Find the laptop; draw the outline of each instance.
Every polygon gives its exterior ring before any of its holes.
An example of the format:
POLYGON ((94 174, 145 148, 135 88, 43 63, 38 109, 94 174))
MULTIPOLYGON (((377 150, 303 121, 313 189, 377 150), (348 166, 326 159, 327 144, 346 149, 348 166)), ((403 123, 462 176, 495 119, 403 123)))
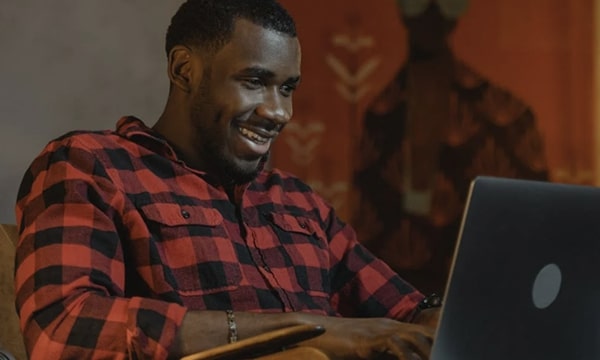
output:
POLYGON ((431 355, 431 360, 600 360, 600 188, 488 177, 478 177, 472 182, 445 296, 440 321, 431 355))

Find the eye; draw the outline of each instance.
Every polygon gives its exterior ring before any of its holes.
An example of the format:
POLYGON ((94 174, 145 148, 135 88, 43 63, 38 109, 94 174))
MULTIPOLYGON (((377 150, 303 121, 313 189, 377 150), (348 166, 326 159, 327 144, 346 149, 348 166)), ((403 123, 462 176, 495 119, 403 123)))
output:
POLYGON ((284 85, 280 87, 280 91, 282 95, 287 97, 292 95, 295 89, 296 91, 296 86, 294 85, 284 85))
POLYGON ((264 86, 264 82, 259 78, 243 78, 242 81, 243 85, 247 88, 252 90, 257 89, 259 89, 264 86))

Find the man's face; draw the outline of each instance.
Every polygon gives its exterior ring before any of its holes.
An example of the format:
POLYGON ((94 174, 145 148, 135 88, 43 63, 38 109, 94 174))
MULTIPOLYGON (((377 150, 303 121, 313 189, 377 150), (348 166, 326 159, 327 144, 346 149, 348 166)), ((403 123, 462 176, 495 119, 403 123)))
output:
POLYGON ((275 31, 269 30, 245 20, 237 20, 231 41, 214 54, 205 68, 200 85, 194 90, 191 117, 195 131, 196 150, 210 171, 216 171, 227 180, 232 180, 238 183, 250 181, 257 175, 262 159, 266 159, 272 143, 292 117, 292 94, 300 80, 300 47, 297 39, 275 31))

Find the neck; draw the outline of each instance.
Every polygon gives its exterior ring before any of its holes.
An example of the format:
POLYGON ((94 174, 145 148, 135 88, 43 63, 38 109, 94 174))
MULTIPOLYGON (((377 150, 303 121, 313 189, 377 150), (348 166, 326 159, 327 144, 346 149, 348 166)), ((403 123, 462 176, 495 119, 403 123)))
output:
POLYGON ((189 106, 185 106, 181 99, 177 99, 177 97, 170 94, 165 107, 159 119, 152 128, 164 137, 175 151, 178 158, 186 163, 187 166, 197 170, 206 171, 204 162, 201 158, 198 151, 194 146, 193 131, 189 113, 185 110, 189 106))

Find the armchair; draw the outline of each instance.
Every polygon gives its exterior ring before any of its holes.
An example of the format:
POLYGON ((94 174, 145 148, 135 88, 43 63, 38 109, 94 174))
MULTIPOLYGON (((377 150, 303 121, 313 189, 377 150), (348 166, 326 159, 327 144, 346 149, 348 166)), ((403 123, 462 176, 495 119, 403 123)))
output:
POLYGON ((14 266, 15 248, 18 238, 17 230, 15 225, 0 224, 0 325, 0 355, 2 350, 6 351, 14 356, 17 360, 26 359, 26 351, 20 331, 19 321, 15 307, 14 276, 14 266))

